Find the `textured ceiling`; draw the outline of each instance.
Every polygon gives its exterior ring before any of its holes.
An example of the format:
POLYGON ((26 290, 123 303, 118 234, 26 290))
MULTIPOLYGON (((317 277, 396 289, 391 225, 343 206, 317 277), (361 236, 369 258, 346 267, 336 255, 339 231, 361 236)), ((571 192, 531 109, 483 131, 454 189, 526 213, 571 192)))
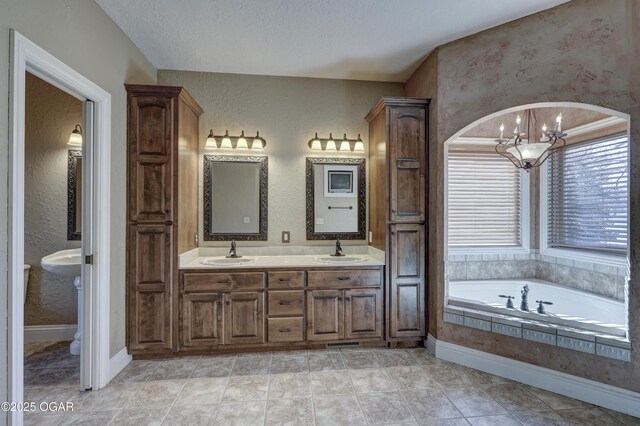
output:
POLYGON ((439 45, 562 3, 567 0, 278 0, 95 0, 158 69, 168 69, 248 74, 390 81, 404 81, 430 51, 439 45))

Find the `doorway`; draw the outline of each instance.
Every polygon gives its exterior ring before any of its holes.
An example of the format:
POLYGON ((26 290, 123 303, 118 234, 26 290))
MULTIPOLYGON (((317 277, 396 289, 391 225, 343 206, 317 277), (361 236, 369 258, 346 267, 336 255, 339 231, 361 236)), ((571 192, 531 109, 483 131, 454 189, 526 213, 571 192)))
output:
MULTIPOLYGON (((77 99, 83 104, 82 137, 82 213, 80 230, 82 235, 80 254, 80 290, 78 294, 78 328, 82 334, 80 342, 82 356, 78 373, 80 390, 97 389, 106 385, 111 377, 109 369, 109 268, 110 246, 109 241, 110 219, 110 133, 111 95, 60 61, 17 32, 11 30, 11 50, 9 144, 9 226, 8 250, 9 254, 9 295, 9 357, 8 361, 9 381, 9 402, 24 402, 24 366, 25 200, 25 114, 27 72, 77 99)), ((9 419, 10 424, 22 424, 22 412, 11 412, 9 419)))

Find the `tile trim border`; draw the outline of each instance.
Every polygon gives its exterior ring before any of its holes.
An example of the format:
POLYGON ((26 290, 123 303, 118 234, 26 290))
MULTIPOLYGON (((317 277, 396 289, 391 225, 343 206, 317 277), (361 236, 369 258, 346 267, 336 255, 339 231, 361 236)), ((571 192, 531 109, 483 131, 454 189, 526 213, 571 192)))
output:
POLYGON ((542 367, 439 340, 429 335, 427 339, 427 345, 434 347, 434 353, 437 358, 456 363, 502 377, 520 382, 590 403, 598 405, 633 416, 640 417, 640 393, 542 367))
POLYGON ((538 324, 520 320, 514 317, 495 316, 485 313, 454 307, 444 307, 443 318, 445 322, 457 325, 536 342, 542 344, 558 347, 608 358, 624 362, 631 362, 631 355, 629 342, 616 338, 590 334, 583 334, 577 331, 567 330, 549 325, 538 324))

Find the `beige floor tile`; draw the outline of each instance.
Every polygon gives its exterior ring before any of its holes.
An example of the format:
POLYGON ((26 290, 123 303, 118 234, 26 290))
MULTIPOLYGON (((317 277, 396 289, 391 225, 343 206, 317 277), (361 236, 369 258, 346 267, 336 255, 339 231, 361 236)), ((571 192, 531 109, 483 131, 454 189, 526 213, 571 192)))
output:
POLYGON ((386 349, 384 350, 376 350, 375 353, 380 363, 384 367, 391 367, 408 366, 415 365, 415 359, 406 350, 400 349, 386 349))
POLYGON ((547 411, 545 412, 537 412, 515 413, 514 416, 521 423, 526 426, 572 426, 571 422, 565 419, 556 412, 552 411, 547 411))
POLYGON ((555 393, 531 386, 519 384, 522 387, 531 393, 555 410, 563 409, 582 408, 589 408, 594 406, 591 404, 561 395, 555 393))
POLYGON ((237 357, 219 357, 211 358, 203 357, 196 366, 190 377, 193 378, 204 378, 223 377, 227 377, 230 375, 237 357))
POLYGON ((269 386, 269 376, 265 375, 260 376, 232 376, 229 380, 223 397, 223 401, 241 401, 266 400, 269 386))
POLYGON ((444 364, 428 365, 422 367, 430 379, 436 382, 440 387, 445 387, 469 385, 473 384, 472 379, 457 365, 449 363, 450 364, 444 364))
POLYGON ((36 388, 25 388, 23 392, 23 397, 26 402, 38 402, 48 394, 52 389, 48 387, 38 387, 36 388))
POLYGON ((358 395, 359 402, 366 419, 371 424, 383 424, 409 422, 415 421, 407 404, 399 393, 395 392, 388 392, 384 393, 367 393, 358 395))
POLYGON ((142 384, 135 383, 135 384, 111 384, 97 391, 90 391, 88 396, 76 406, 74 405, 74 411, 81 412, 122 409, 128 402, 130 402, 141 388, 142 384))
POLYGON ((271 354, 263 354, 265 355, 238 356, 232 372, 232 376, 257 375, 266 375, 270 373, 271 359, 271 354))
POLYGON ((25 387, 32 387, 53 386, 57 387, 68 386, 79 386, 79 368, 73 367, 75 368, 53 368, 31 369, 25 369, 24 374, 24 383, 25 387))
POLYGON ((640 426, 640 418, 632 416, 604 408, 600 408, 605 412, 626 426, 640 426))
POLYGON ((169 410, 169 406, 165 407, 143 408, 134 408, 124 409, 120 411, 113 421, 113 424, 120 426, 132 426, 155 425, 161 425, 165 416, 169 410))
POLYGON ((185 385, 186 380, 167 380, 163 381, 158 381, 148 382, 140 384, 137 390, 133 395, 125 408, 137 408, 160 407, 169 406, 175 401, 185 385))
POLYGON ((490 396, 504 408, 511 413, 519 412, 538 411, 549 411, 550 407, 532 394, 517 384, 513 384, 493 385, 487 386, 483 388, 490 396))
POLYGON ((177 358, 179 359, 174 359, 163 361, 151 375, 148 380, 151 381, 188 379, 198 363, 198 359, 189 359, 177 358))
POLYGON ((471 417, 467 418, 467 420, 473 426, 521 426, 521 423, 512 416, 510 415, 499 415, 495 416, 471 417))
POLYGON ((316 426, 364 425, 366 422, 358 401, 355 395, 334 395, 330 396, 317 396, 313 397, 316 426))
POLYGON ((507 412, 486 393, 480 387, 456 387, 444 389, 444 392, 459 411, 466 417, 473 416, 478 416, 501 415, 507 414, 507 412))
POLYGON ((507 379, 491 374, 478 370, 464 366, 458 366, 471 380, 474 384, 479 385, 486 385, 501 384, 514 383, 507 379))
POLYGON ((253 401, 251 402, 236 402, 232 403, 226 402, 221 403, 218 408, 218 413, 215 420, 215 425, 228 426, 237 426, 262 425, 265 419, 266 405, 266 401, 253 401))
POLYGON ((23 426, 51 426, 58 425, 64 418, 64 414, 56 414, 54 415, 50 414, 25 412, 23 419, 23 426))
POLYGON ((313 395, 334 395, 353 394, 354 390, 349 375, 344 371, 327 371, 325 372, 314 372, 310 374, 310 380, 311 390, 313 395))
POLYGON ((379 368, 382 367, 374 351, 357 351, 348 351, 340 352, 347 368, 352 369, 379 368))
POLYGON ((266 425, 308 426, 313 424, 314 420, 313 411, 313 407, 311 398, 300 398, 296 399, 286 399, 272 400, 268 401, 266 415, 266 425))
POLYGON ((455 418, 451 419, 437 419, 421 420, 418 424, 422 426, 469 426, 467 419, 461 418, 455 418))
POLYGON ((595 408, 583 409, 560 410, 556 412, 570 422, 577 425, 584 426, 597 426, 620 425, 620 422, 619 422, 599 408, 593 407, 595 408))
POLYGON ((192 405, 215 404, 221 402, 227 383, 228 379, 225 377, 221 378, 202 378, 188 379, 174 404, 180 406, 187 405, 192 405))
POLYGON ((108 424, 119 414, 119 410, 111 410, 109 411, 96 411, 83 413, 75 412, 64 415, 62 421, 58 424, 62 426, 81 425, 104 425, 108 424))
POLYGON ((402 390, 409 389, 425 389, 435 387, 436 383, 430 379, 426 372, 419 366, 414 365, 412 366, 390 367, 385 368, 387 372, 398 389, 402 390))
POLYGON ((271 374, 282 374, 295 373, 308 372, 309 368, 306 354, 288 355, 290 356, 276 355, 274 353, 271 366, 271 374))
POLYGON ((410 408, 412 413, 418 421, 438 419, 458 418, 463 416, 448 399, 443 392, 436 388, 430 389, 421 389, 402 391, 401 393, 410 408))
POLYGON ((180 425, 199 426, 207 426, 213 424, 213 423, 218 411, 218 404, 207 404, 205 405, 173 406, 164 419, 163 425, 170 426, 180 425))
POLYGON ((436 358, 432 355, 424 348, 412 348, 406 350, 416 361, 420 365, 431 365, 447 363, 436 358))
POLYGON ((296 373, 292 374, 282 374, 270 376, 269 383, 269 399, 292 398, 299 398, 311 396, 309 377, 309 373, 296 373))
POLYGON ((345 370, 346 368, 340 352, 336 351, 337 352, 313 352, 308 355, 308 362, 310 371, 324 371, 345 370))
POLYGON ((376 368, 374 369, 348 370, 349 375, 353 384, 355 391, 359 393, 384 392, 395 391, 396 388, 388 374, 384 369, 376 368))
POLYGON ((159 361, 132 361, 113 379, 111 383, 122 383, 141 382, 145 382, 162 363, 159 361))

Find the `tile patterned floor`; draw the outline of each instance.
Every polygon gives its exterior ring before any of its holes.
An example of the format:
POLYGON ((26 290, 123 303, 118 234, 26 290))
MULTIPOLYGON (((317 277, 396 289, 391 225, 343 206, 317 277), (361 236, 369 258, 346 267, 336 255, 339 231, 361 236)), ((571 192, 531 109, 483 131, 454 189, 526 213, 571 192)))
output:
POLYGON ((434 358, 423 349, 350 349, 191 357, 160 361, 134 361, 105 388, 98 391, 80 393, 77 389, 77 358, 71 359, 65 353, 67 342, 28 349, 25 399, 31 401, 73 401, 75 410, 69 414, 29 413, 25 415, 25 425, 65 425, 80 424, 103 425, 315 425, 416 424, 437 426, 536 425, 640 425, 640 419, 631 417, 549 392, 434 358))

